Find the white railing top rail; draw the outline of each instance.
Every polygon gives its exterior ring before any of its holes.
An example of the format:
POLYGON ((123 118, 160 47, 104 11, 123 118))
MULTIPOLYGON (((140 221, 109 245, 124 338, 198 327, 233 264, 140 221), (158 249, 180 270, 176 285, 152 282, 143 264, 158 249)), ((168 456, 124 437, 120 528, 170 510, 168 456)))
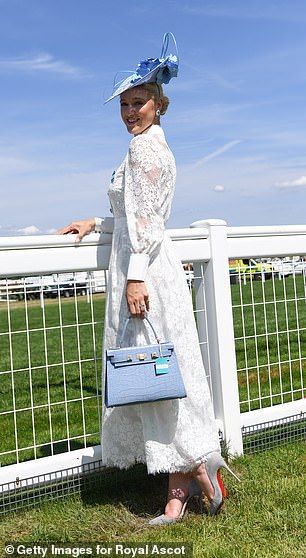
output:
POLYGON ((197 221, 191 224, 191 228, 196 228, 200 230, 204 227, 203 231, 209 231, 211 227, 222 226, 226 226, 227 246, 227 254, 229 258, 266 257, 280 257, 302 255, 306 253, 306 225, 283 225, 240 227, 227 227, 225 220, 209 220, 197 221))
MULTIPOLYGON (((0 237, 0 250, 32 248, 37 247, 44 247, 75 246, 75 239, 74 235, 37 235, 33 236, 24 236, 0 237)), ((227 237, 230 238, 286 236, 299 235, 306 235, 306 224, 304 225, 284 225, 262 226, 251 226, 227 227, 227 237)), ((206 239, 209 235, 209 225, 227 224, 223 221, 213 219, 205 221, 198 221, 191 224, 189 228, 178 228, 166 229, 172 240, 206 239), (206 227, 203 223, 207 223, 206 227)), ((111 234, 104 233, 101 235, 95 234, 91 234, 87 236, 82 240, 82 244, 91 245, 111 244, 111 234)))
MULTIPOLYGON (((17 237, 0 237, 0 275, 4 276, 25 275, 34 275, 48 273, 95 270, 108 268, 112 235, 105 233, 88 235, 79 243, 75 243, 75 236, 48 235, 17 237)), ((216 226, 225 226, 227 237, 227 257, 232 258, 290 256, 306 254, 306 225, 266 226, 242 227, 227 227, 224 221, 211 219, 204 221, 197 221, 188 228, 167 229, 167 233, 173 241, 178 255, 182 261, 210 261, 210 228, 216 226)))
MULTIPOLYGON (((75 246, 76 244, 75 239, 77 235, 36 235, 34 236, 26 236, 0 237, 0 250, 14 249, 43 248, 67 246, 75 246)), ((202 227, 199 229, 187 228, 167 229, 167 232, 173 240, 183 240, 203 238, 208 238, 209 232, 207 228, 202 227)), ((112 235, 108 233, 99 234, 93 233, 84 237, 80 245, 100 245, 111 244, 112 235)))
MULTIPOLYGON (((63 236, 59 235, 49 235, 18 237, 6 237, 0 238, 0 276, 26 276, 62 272, 107 270, 109 261, 111 247, 112 235, 107 233, 97 234, 93 233, 87 236, 80 242, 76 243, 74 235, 63 236)), ((175 248, 181 261, 210 260, 210 249, 208 239, 208 230, 204 228, 198 229, 188 228, 184 229, 171 229, 166 231, 175 243, 175 248)))
POLYGON ((208 234, 210 226, 226 226, 227 230, 227 236, 228 238, 252 236, 256 237, 263 236, 273 236, 306 235, 306 224, 302 225, 276 225, 254 226, 236 226, 238 227, 227 226, 225 221, 217 219, 210 219, 208 220, 202 220, 194 222, 189 226, 192 228, 196 228, 199 230, 203 230, 204 234, 208 234))
POLYGON ((240 237, 248 237, 253 236, 257 237, 266 236, 279 236, 302 235, 306 235, 306 225, 287 225, 285 226, 249 226, 231 227, 227 227, 227 235, 229 238, 240 237))

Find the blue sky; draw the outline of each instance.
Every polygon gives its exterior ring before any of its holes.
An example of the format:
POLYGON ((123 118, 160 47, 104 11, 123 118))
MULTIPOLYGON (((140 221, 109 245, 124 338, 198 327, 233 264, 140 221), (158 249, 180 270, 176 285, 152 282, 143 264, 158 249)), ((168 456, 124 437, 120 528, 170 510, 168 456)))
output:
POLYGON ((111 173, 122 161, 131 138, 120 120, 117 99, 103 107, 103 101, 111 90, 116 71, 134 69, 141 58, 159 56, 163 34, 171 30, 176 36, 180 57, 179 76, 164 88, 172 103, 161 124, 178 163, 176 192, 168 227, 183 227, 198 219, 223 218, 231 225, 302 224, 306 222, 306 35, 306 2, 302 0, 229 0, 207 1, 135 0, 111 2, 92 0, 0 0, 0 194, 0 235, 37 231, 45 233, 76 219, 97 215, 110 215, 107 190, 111 173))

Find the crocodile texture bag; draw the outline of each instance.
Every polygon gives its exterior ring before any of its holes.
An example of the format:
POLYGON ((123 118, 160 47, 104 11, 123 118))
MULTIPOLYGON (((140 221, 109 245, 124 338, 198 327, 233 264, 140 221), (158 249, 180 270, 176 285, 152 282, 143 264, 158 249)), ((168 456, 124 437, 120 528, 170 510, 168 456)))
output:
POLYGON ((118 348, 106 349, 106 370, 105 393, 105 407, 110 407, 186 397, 185 386, 179 368, 173 344, 172 342, 160 342, 153 326, 147 317, 144 318, 150 326, 156 339, 156 344, 122 348, 122 344, 127 325, 130 319, 135 319, 130 316, 125 323, 118 348))

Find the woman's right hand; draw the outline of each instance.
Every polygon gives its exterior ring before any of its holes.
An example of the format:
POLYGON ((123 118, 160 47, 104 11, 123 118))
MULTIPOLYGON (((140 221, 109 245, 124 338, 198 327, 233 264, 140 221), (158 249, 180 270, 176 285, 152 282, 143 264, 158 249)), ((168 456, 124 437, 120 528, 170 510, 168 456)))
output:
POLYGON ((94 231, 95 227, 95 219, 93 218, 77 221, 71 223, 67 226, 60 229, 56 231, 56 234, 62 234, 60 235, 71 234, 77 234, 76 241, 81 241, 83 237, 90 233, 94 231))
POLYGON ((144 281, 134 280, 127 280, 126 291, 126 298, 129 312, 133 317, 144 318, 145 316, 145 312, 149 310, 149 295, 144 281))

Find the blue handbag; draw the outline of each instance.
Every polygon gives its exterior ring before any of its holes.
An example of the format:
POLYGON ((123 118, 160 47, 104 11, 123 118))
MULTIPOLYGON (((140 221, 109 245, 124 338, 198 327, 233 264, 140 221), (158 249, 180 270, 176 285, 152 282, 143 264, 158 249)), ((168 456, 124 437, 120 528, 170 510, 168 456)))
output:
POLYGON ((112 407, 186 397, 184 382, 180 372, 174 348, 173 342, 161 342, 157 337, 156 332, 148 317, 144 318, 150 326, 154 334, 157 343, 151 345, 121 348, 127 325, 132 316, 126 319, 118 348, 106 349, 106 370, 105 393, 105 407, 112 407))

